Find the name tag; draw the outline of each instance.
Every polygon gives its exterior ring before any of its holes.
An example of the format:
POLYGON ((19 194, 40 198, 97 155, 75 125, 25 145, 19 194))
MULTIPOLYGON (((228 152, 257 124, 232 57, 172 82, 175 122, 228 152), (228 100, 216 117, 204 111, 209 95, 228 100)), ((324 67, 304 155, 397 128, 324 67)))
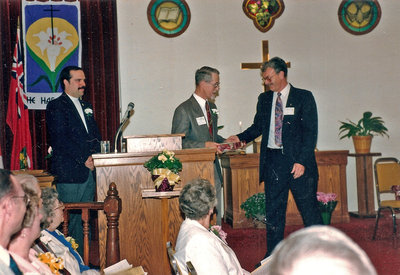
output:
POLYGON ((284 108, 284 115, 294 115, 295 109, 294 107, 286 107, 288 108, 284 108))
POLYGON ((203 117, 197 117, 196 119, 197 123, 199 126, 207 124, 205 118, 203 117))

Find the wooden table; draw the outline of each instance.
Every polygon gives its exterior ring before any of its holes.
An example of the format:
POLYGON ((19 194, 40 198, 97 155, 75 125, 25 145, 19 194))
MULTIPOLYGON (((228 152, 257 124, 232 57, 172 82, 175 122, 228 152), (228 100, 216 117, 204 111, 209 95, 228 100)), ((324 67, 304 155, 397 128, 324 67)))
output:
POLYGON ((377 156, 381 156, 381 153, 370 153, 362 154, 356 153, 352 153, 347 155, 356 158, 356 167, 357 187, 358 207, 358 211, 349 213, 353 216, 366 218, 367 217, 375 217, 376 215, 374 200, 374 192, 373 175, 372 158, 377 156))

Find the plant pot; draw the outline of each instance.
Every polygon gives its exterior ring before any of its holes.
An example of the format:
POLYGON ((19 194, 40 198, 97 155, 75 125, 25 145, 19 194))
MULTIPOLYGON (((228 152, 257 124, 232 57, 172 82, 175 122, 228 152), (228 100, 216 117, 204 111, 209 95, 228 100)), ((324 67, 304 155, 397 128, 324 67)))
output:
POLYGON ((374 136, 352 136, 353 142, 355 149, 355 153, 362 154, 370 153, 371 144, 372 138, 374 136))

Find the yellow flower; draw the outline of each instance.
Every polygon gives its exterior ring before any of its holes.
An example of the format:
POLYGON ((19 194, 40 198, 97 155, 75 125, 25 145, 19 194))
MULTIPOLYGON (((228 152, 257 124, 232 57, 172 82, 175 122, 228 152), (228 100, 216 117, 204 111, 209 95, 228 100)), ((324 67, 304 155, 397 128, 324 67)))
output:
POLYGON ((52 273, 55 274, 60 275, 59 270, 61 270, 64 268, 64 264, 63 259, 59 257, 55 257, 55 255, 49 252, 45 252, 47 253, 39 253, 37 256, 40 261, 48 265, 52 273))
POLYGON ((69 236, 65 238, 71 245, 74 250, 76 251, 79 246, 76 242, 75 239, 69 236))
POLYGON ((268 9, 269 3, 268 1, 263 1, 263 4, 262 5, 264 9, 268 9))
POLYGON ((162 154, 163 155, 159 155, 158 158, 158 160, 162 161, 164 164, 165 160, 166 162, 167 160, 166 156, 162 154))

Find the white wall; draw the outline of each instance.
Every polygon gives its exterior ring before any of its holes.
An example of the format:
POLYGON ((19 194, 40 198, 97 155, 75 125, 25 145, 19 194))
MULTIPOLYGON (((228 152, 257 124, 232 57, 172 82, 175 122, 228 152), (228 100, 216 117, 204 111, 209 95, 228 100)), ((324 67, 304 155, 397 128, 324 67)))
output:
MULTIPOLYGON (((261 40, 269 40, 270 57, 279 56, 291 62, 288 79, 295 86, 311 90, 314 94, 319 110, 319 137, 317 146, 319 150, 354 150, 351 140, 339 140, 338 135, 339 120, 349 119, 358 120, 364 111, 372 111, 374 115, 382 116, 389 130, 390 138, 374 137, 372 152, 381 152, 383 156, 400 156, 399 130, 398 119, 399 112, 400 40, 399 30, 400 22, 400 0, 379 1, 382 9, 382 17, 377 27, 371 33, 356 36, 345 31, 339 23, 337 13, 341 0, 285 0, 285 9, 271 30, 265 33, 260 32, 242 10, 242 0, 187 0, 191 13, 191 22, 186 32, 176 38, 166 38, 153 31, 147 20, 147 8, 149 1, 137 0, 117 0, 120 64, 120 87, 122 112, 130 101, 135 103, 135 113, 123 135, 170 133, 174 108, 188 98, 194 90, 194 71, 204 65, 214 66, 220 70, 221 87, 220 94, 216 101, 220 114, 219 124, 225 126, 219 133, 226 137, 239 132, 239 121, 243 122, 244 129, 252 123, 258 95, 262 90, 260 76, 257 70, 240 70, 240 62, 261 62, 261 40)), ((347 175, 349 210, 357 210, 357 200, 354 158, 348 158, 347 175)))

